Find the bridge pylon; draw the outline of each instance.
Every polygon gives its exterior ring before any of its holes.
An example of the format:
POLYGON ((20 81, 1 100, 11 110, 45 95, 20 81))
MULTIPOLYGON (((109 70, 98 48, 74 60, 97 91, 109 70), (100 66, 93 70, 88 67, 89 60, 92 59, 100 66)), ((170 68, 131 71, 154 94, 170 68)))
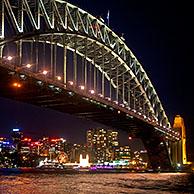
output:
POLYGON ((171 148, 172 160, 173 164, 178 165, 184 165, 188 164, 187 160, 186 145, 186 132, 183 118, 179 115, 176 115, 174 121, 173 125, 173 129, 177 132, 181 134, 181 140, 176 142, 174 142, 171 144, 171 148))

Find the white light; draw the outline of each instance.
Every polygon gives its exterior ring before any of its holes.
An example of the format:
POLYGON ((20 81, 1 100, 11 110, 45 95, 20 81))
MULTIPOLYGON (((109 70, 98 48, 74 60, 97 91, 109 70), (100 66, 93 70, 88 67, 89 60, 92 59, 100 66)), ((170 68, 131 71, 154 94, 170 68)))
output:
POLYGON ((103 95, 101 94, 97 94, 101 97, 103 97, 103 95))
POLYGON ((9 61, 10 61, 14 58, 12 56, 8 56, 7 59, 9 61))
POLYGON ((42 73, 43 75, 47 75, 48 71, 46 70, 45 69, 42 73))
POLYGON ((20 129, 14 129, 11 131, 16 132, 20 131, 20 129))
POLYGON ((105 97, 105 99, 108 99, 106 100, 111 101, 111 98, 109 97, 105 97))
POLYGON ((94 90, 90 90, 90 93, 93 94, 96 92, 94 90))
POLYGON ((118 101, 112 101, 116 104, 118 104, 118 101))
POLYGON ((27 68, 31 68, 33 66, 31 64, 27 64, 26 66, 27 68))
POLYGON ((73 86, 72 85, 74 84, 73 81, 68 81, 69 85, 73 86))
POLYGON ((61 76, 57 76, 57 80, 59 81, 62 80, 61 76))
POLYGON ((85 86, 81 85, 80 88, 82 90, 86 89, 85 88, 85 86))

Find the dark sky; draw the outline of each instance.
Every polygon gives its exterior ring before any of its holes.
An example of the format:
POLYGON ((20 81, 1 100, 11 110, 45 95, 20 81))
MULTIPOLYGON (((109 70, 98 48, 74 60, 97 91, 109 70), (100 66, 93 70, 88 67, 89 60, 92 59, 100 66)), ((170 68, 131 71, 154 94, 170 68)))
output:
MULTIPOLYGON (((69 0, 69 2, 78 6, 96 16, 101 16, 106 20, 108 10, 110 10, 110 26, 119 36, 124 32, 125 42, 129 47, 143 66, 154 86, 166 112, 172 124, 174 118, 176 114, 180 114, 184 118, 187 131, 188 148, 191 155, 194 149, 194 109, 193 98, 194 100, 193 87, 194 79, 192 66, 194 61, 193 57, 194 47, 194 37, 193 22, 194 14, 192 7, 191 1, 163 0, 152 1, 138 0, 122 0, 118 1, 108 0, 69 0)), ((69 138, 73 135, 68 132, 64 133, 67 129, 76 128, 73 124, 74 118, 53 111, 43 110, 42 111, 38 108, 30 108, 26 105, 17 104, 0 99, 0 128, 2 133, 9 130, 16 125, 16 119, 18 125, 34 133, 40 132, 45 133, 54 129, 56 133, 63 134, 69 138)), ((93 123, 81 122, 79 130, 93 126, 93 123)))

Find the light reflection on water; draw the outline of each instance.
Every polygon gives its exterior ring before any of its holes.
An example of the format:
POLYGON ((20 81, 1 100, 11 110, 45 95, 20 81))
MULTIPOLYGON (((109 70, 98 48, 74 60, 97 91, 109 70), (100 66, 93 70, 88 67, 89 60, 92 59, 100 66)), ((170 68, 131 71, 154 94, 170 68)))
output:
POLYGON ((0 175, 0 194, 66 194, 125 194, 129 193, 142 194, 146 193, 157 194, 167 194, 176 193, 193 194, 194 190, 193 186, 194 186, 193 180, 189 174, 183 173, 140 173, 142 174, 135 173, 131 173, 127 174, 124 173, 120 174, 57 174, 30 174, 8 175, 0 175))

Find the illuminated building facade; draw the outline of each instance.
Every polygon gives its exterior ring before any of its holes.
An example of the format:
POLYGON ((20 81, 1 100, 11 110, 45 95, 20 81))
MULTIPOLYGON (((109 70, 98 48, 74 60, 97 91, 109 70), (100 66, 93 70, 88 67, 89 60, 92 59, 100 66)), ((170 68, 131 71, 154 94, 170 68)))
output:
POLYGON ((112 131, 113 130, 97 129, 91 129, 87 131, 87 145, 90 151, 91 155, 91 162, 96 163, 101 163, 113 160, 114 156, 114 147, 115 147, 119 145, 118 140, 118 132, 112 131))
POLYGON ((77 164, 80 160, 80 155, 84 156, 82 157, 86 157, 86 156, 88 153, 88 148, 84 145, 76 144, 75 143, 72 147, 70 155, 70 162, 77 162, 77 164))
POLYGON ((131 161, 132 153, 131 155, 131 150, 130 146, 126 145, 127 146, 121 146, 115 147, 114 152, 114 160, 127 160, 131 161))
POLYGON ((21 129, 14 129, 13 128, 12 133, 11 135, 12 139, 14 146, 15 144, 16 150, 19 150, 21 146, 21 141, 23 137, 23 133, 19 130, 21 129))

